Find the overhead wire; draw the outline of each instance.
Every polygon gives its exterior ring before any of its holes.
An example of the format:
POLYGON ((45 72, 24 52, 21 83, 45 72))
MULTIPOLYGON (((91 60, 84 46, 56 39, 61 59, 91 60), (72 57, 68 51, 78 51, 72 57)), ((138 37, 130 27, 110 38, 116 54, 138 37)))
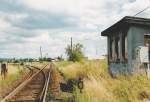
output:
POLYGON ((142 10, 134 15, 134 17, 145 11, 150 8, 150 6, 148 6, 142 10))

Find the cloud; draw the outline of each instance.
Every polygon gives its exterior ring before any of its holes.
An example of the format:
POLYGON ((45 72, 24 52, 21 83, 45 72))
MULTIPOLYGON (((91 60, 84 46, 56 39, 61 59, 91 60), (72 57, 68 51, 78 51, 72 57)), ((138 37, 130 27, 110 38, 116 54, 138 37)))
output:
MULTIPOLYGON (((39 47, 42 46, 43 53, 44 57, 48 52, 48 55, 54 57, 62 54, 64 55, 65 51, 64 49, 70 42, 70 38, 72 37, 74 43, 82 43, 84 46, 84 51, 86 55, 91 58, 96 58, 101 56, 107 53, 106 38, 100 36, 100 32, 113 24, 125 16, 131 16, 143 9, 150 4, 149 0, 120 0, 122 1, 114 0, 57 0, 1 0, 0 7, 0 45, 1 43, 0 49, 0 53, 1 53, 0 57, 39 57, 39 47)), ((144 17, 150 17, 149 10, 148 10, 137 16, 144 17)))
POLYGON ((1 0, 0 3, 1 1, 0 6, 0 11, 7 12, 11 13, 9 12, 13 13, 17 12, 21 12, 24 11, 22 10, 26 8, 20 3, 14 0, 1 0))
POLYGON ((29 7, 24 4, 25 3, 20 2, 20 0, 2 0, 0 4, 0 11, 2 15, 1 18, 8 22, 13 26, 21 28, 30 29, 55 29, 69 27, 76 26, 77 28, 77 22, 75 18, 75 17, 64 12, 59 12, 59 13, 52 11, 47 11, 32 9, 32 7, 29 7), (15 3, 13 2, 16 1, 15 3))
POLYGON ((56 29, 68 27, 75 27, 77 26, 76 22, 72 20, 72 22, 69 17, 69 16, 62 14, 55 14, 40 12, 37 13, 33 12, 34 13, 30 14, 26 17, 22 19, 18 19, 14 20, 13 18, 13 20, 9 20, 12 24, 13 26, 27 29, 56 29))

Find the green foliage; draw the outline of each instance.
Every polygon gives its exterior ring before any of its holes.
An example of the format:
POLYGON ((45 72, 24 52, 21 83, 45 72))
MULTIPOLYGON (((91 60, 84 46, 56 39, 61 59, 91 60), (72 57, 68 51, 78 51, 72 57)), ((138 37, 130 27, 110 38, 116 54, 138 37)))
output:
POLYGON ((23 66, 24 64, 24 62, 21 62, 20 65, 23 66))
POLYGON ((14 63, 19 63, 19 60, 15 60, 14 63))
POLYGON ((66 49, 66 53, 68 57, 68 60, 71 61, 75 61, 73 62, 77 61, 81 61, 84 57, 84 55, 82 51, 83 45, 78 43, 77 44, 73 44, 72 48, 69 44, 66 49))
POLYGON ((41 58, 39 58, 39 61, 49 61, 49 59, 45 57, 41 58))

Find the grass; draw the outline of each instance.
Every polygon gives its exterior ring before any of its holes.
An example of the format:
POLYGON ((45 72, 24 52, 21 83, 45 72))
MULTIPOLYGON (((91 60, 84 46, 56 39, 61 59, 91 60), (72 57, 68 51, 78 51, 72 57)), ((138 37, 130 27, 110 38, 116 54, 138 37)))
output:
POLYGON ((69 61, 62 61, 60 62, 56 62, 57 66, 60 67, 65 67, 71 64, 73 64, 73 62, 69 61))
MULTIPOLYGON (((8 67, 8 72, 7 76, 5 80, 2 80, 2 78, 0 75, 0 88, 4 87, 11 84, 12 83, 17 80, 20 79, 24 72, 28 71, 30 71, 25 68, 22 68, 24 67, 18 64, 19 63, 13 64, 15 63, 10 63, 6 66, 8 67)), ((45 66, 47 62, 40 63, 38 62, 35 62, 31 63, 24 63, 27 65, 31 65, 36 66, 40 68, 44 66, 44 64, 45 66)))
POLYGON ((23 68, 24 67, 17 65, 19 64, 8 64, 8 72, 7 76, 5 80, 2 80, 2 78, 0 75, 0 87, 3 87, 8 85, 12 83, 13 81, 18 80, 22 72, 23 68))
POLYGON ((50 62, 46 62, 42 61, 44 62, 31 62, 33 63, 29 62, 25 62, 24 64, 26 65, 30 65, 35 66, 39 68, 43 68, 45 65, 49 63, 50 62))
MULTIPOLYGON (((5 94, 6 93, 14 86, 19 82, 20 82, 25 75, 27 73, 28 73, 29 70, 26 68, 25 68, 17 63, 10 63, 6 66, 8 67, 8 72, 7 76, 5 80, 2 80, 1 74, 0 77, 0 101, 5 94)), ((49 62, 43 62, 41 63, 37 62, 34 62, 30 63, 23 63, 26 65, 31 65, 36 66, 40 68, 41 68, 47 64, 49 62)))
POLYGON ((9 63, 7 66, 8 68, 8 73, 6 78, 5 79, 4 81, 0 75, 0 98, 1 100, 2 97, 1 96, 3 96, 3 95, 7 89, 8 88, 16 81, 20 79, 21 77, 22 79, 23 71, 23 66, 21 66, 18 64, 9 63))
POLYGON ((18 80, 20 76, 19 73, 15 73, 17 74, 12 74, 8 75, 6 79, 4 80, 0 80, 0 86, 1 88, 6 86, 9 85, 16 80, 18 80))
MULTIPOLYGON (((16 80, 17 80, 22 77, 20 76, 24 74, 23 73, 27 71, 27 69, 26 68, 22 68, 24 67, 17 63, 10 63, 6 66, 8 67, 8 72, 7 76, 5 80, 2 80, 2 78, 0 75, 0 88, 4 87, 5 86, 9 85, 16 80)), ((30 63, 25 63, 23 64, 36 66, 40 68, 41 68, 48 63, 46 62, 41 63, 37 62, 34 62, 30 63)))
POLYGON ((146 102, 144 101, 149 99, 143 99, 140 94, 149 90, 150 90, 150 82, 148 78, 144 76, 135 75, 137 76, 125 76, 121 75, 116 79, 111 78, 108 72, 106 60, 94 60, 94 61, 76 62, 77 63, 67 62, 61 62, 55 63, 64 74, 67 81, 69 79, 74 79, 81 75, 84 76, 84 88, 83 93, 80 93, 79 89, 77 88, 75 88, 74 94, 77 101, 78 102, 146 102), (63 64, 66 63, 68 64, 63 64))

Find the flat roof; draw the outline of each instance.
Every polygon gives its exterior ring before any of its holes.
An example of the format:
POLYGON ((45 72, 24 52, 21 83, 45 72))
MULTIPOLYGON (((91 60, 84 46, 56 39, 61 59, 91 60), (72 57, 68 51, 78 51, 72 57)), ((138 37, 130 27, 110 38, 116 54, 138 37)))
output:
POLYGON ((110 27, 103 31, 101 33, 102 36, 108 36, 109 34, 110 33, 117 30, 124 28, 130 25, 139 25, 146 26, 150 26, 150 19, 146 18, 136 17, 126 16, 119 21, 110 27))

